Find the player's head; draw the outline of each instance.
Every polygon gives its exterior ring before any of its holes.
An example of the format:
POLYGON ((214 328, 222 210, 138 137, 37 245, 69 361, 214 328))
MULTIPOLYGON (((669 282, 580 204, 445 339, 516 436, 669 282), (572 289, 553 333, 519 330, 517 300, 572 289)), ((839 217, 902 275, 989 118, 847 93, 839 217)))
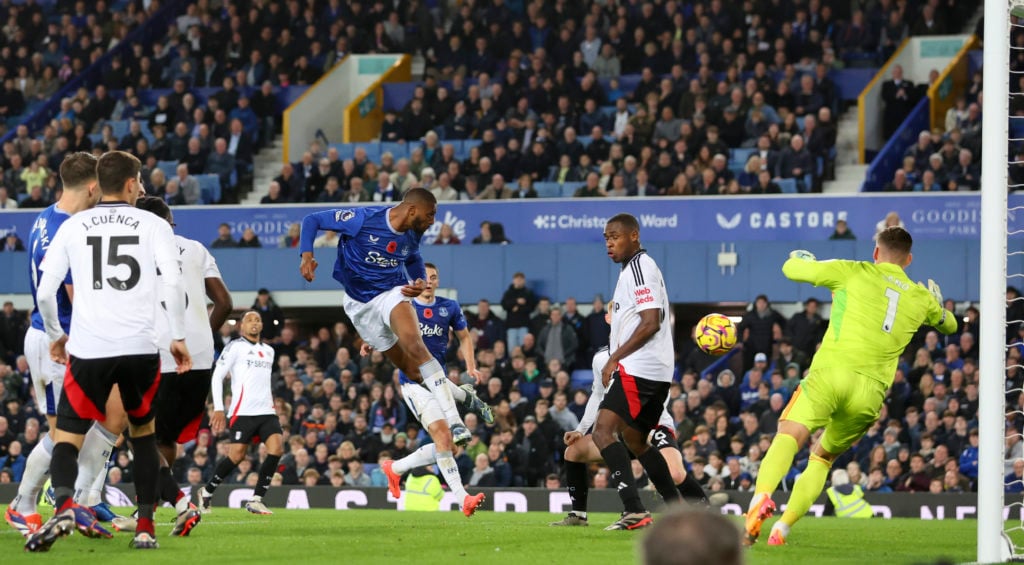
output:
POLYGON ((262 319, 259 313, 255 311, 249 311, 244 313, 240 321, 240 330, 241 335, 251 340, 258 340, 262 331, 263 327, 262 319))
POLYGON ((164 219, 173 226, 173 215, 169 207, 162 198, 150 196, 141 196, 136 203, 136 207, 152 213, 164 219))
POLYGON ((665 514, 649 529, 642 543, 643 564, 648 565, 694 565, 708 563, 723 565, 740 565, 743 561, 743 552, 738 528, 729 520, 720 514, 682 509, 676 509, 665 514))
POLYGON ((97 157, 88 152, 75 152, 67 155, 60 165, 59 173, 63 187, 64 193, 69 195, 80 194, 87 200, 90 207, 99 201, 100 193, 97 180, 97 157))
POLYGON ((433 299, 439 283, 439 279, 437 267, 431 263, 425 263, 426 277, 426 289, 419 295, 426 300, 429 301, 433 299))
POLYGON ((876 238, 876 247, 873 254, 875 263, 893 263, 905 268, 911 263, 913 239, 907 230, 898 226, 892 226, 883 230, 876 238))
POLYGON ((619 263, 629 259, 640 250, 639 231, 639 223, 633 215, 625 213, 614 215, 606 224, 604 234, 608 255, 614 262, 619 263))
POLYGON ((434 224, 437 207, 436 197, 428 190, 421 188, 411 188, 405 195, 401 204, 398 208, 404 216, 403 221, 405 229, 411 229, 418 233, 424 232, 434 224))
POLYGON ((122 199, 131 205, 134 205, 139 196, 144 193, 141 176, 141 163, 139 159, 129 153, 121 151, 111 151, 104 154, 99 158, 96 169, 100 188, 104 196, 122 199))

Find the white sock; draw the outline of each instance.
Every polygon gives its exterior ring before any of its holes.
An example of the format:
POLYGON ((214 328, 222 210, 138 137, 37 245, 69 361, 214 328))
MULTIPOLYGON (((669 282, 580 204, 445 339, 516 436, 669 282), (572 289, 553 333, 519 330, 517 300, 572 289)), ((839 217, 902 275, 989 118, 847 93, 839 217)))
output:
POLYGON ((436 359, 432 359, 426 363, 422 364, 419 368, 423 381, 438 401, 447 422, 451 426, 456 424, 463 425, 455 405, 451 388, 446 383, 450 382, 440 364, 436 359))
POLYGON ((448 387, 454 400, 464 404, 468 398, 468 393, 463 389, 458 386, 453 382, 449 379, 446 379, 448 383, 448 387))
POLYGON ((188 510, 190 502, 190 497, 186 496, 182 496, 175 504, 175 509, 178 514, 180 514, 188 510))
POLYGON ((37 513, 37 501, 39 494, 49 472, 52 455, 53 443, 51 436, 48 432, 30 453, 27 459, 24 473, 18 489, 18 494, 14 504, 15 510, 25 515, 37 513))
POLYGON ((118 436, 110 432, 98 423, 94 423, 85 436, 78 458, 79 472, 75 485, 76 498, 78 503, 85 506, 93 506, 102 502, 102 490, 106 477, 106 467, 111 455, 118 436))
POLYGON ((783 538, 788 537, 790 529, 790 525, 784 523, 780 520, 775 523, 772 528, 772 532, 779 530, 783 538))
POLYGON ((452 493, 456 495, 461 507, 462 502, 468 494, 463 486, 461 476, 454 458, 451 452, 438 452, 436 458, 437 465, 440 469, 442 474, 452 493))
POLYGON ((423 446, 407 456, 395 461, 392 466, 392 470, 399 475, 403 475, 413 469, 419 467, 429 465, 434 463, 436 459, 436 445, 432 443, 423 446))

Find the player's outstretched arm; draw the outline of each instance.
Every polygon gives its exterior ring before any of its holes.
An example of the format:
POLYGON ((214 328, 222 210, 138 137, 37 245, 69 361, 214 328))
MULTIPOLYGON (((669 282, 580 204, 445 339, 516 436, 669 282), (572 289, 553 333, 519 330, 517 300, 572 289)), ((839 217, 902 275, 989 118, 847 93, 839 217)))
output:
POLYGON ((945 335, 950 335, 956 332, 958 328, 958 323, 954 314, 943 307, 944 300, 939 286, 934 280, 929 279, 927 285, 920 282, 918 284, 927 289, 935 300, 929 313, 929 323, 939 331, 945 335))
POLYGON ((460 348, 466 363, 467 373, 474 378, 477 384, 484 384, 483 376, 478 369, 476 363, 474 347, 471 334, 467 328, 463 327, 455 332, 459 340, 460 348))
POLYGON ((790 253, 790 257, 783 265, 782 270, 784 275, 795 282, 803 282, 834 289, 840 287, 847 276, 851 266, 854 262, 837 260, 818 261, 813 254, 805 250, 795 250, 790 253))
POLYGON ((207 277, 205 280, 205 290, 207 295, 213 304, 209 317, 211 329, 216 333, 228 318, 233 309, 233 300, 223 280, 219 277, 207 277))
POLYGON ((220 434, 226 427, 226 421, 224 413, 223 394, 223 383, 230 370, 231 364, 231 358, 233 357, 231 344, 229 344, 222 353, 215 366, 211 380, 211 392, 214 408, 214 413, 211 419, 211 430, 215 437, 220 434))

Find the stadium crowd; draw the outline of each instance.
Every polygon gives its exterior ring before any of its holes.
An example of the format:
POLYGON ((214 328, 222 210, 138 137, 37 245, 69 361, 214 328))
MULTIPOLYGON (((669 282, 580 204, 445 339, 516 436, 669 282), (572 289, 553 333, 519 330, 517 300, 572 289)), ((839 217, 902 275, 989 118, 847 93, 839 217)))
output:
MULTIPOLYGON (((253 153, 270 140, 278 126, 274 95, 280 87, 311 84, 349 53, 419 52, 427 58, 427 78, 404 108, 388 117, 381 138, 386 141, 426 142, 405 157, 369 162, 357 154, 349 165, 318 144, 298 163, 287 165, 264 201, 390 200, 407 187, 422 184, 448 199, 529 197, 536 181, 582 182, 578 196, 779 193, 778 179, 792 179, 802 191, 816 190, 831 173, 840 100, 828 71, 846 66, 875 66, 909 34, 941 34, 954 29, 976 2, 875 3, 865 12, 838 1, 724 2, 527 2, 519 0, 467 0, 452 14, 430 2, 249 1, 229 0, 214 7, 205 2, 190 3, 162 37, 147 38, 107 64, 100 86, 65 98, 55 119, 39 133, 21 129, 3 150, 0 206, 39 206, 52 202, 59 186, 53 167, 67 151, 119 148, 133 152, 145 162, 147 189, 175 205, 201 202, 194 180, 158 163, 186 163, 189 175, 216 174, 222 189, 218 201, 234 202, 249 185, 253 153), (481 146, 456 160, 444 140, 481 139, 481 146), (618 79, 638 73, 636 88, 625 92, 618 79), (729 166, 731 148, 756 149, 741 154, 742 162, 729 166), (110 122, 136 123, 117 132, 110 122)), ((34 0, 15 7, 0 48, 12 54, 0 68, 12 81, 0 95, 0 113, 17 109, 16 99, 54 93, 35 91, 48 72, 63 79, 93 59, 146 17, 142 2, 129 2, 124 12, 107 13, 105 3, 57 2, 47 18, 34 0)))
MULTIPOLYGON (((576 427, 589 395, 589 381, 573 379, 573 369, 588 371, 593 353, 609 342, 601 297, 595 298, 590 313, 583 315, 572 297, 559 306, 531 291, 524 275, 516 277, 502 298, 503 318, 484 299, 466 313, 483 379, 477 394, 496 410, 496 424, 487 427, 472 412, 464 418, 474 437, 457 458, 466 483, 482 486, 544 486, 558 488, 563 433, 576 427)), ((396 393, 397 371, 379 352, 359 358, 360 338, 343 321, 307 334, 290 324, 267 290, 261 290, 252 307, 264 318, 263 336, 276 350, 273 384, 275 403, 289 449, 275 478, 279 484, 385 486, 378 463, 408 454, 429 438, 396 393)), ((773 309, 766 296, 758 296, 740 322, 741 350, 723 367, 695 347, 690 340, 677 335, 678 380, 672 385, 668 406, 687 468, 710 490, 751 490, 762 457, 776 430, 779 417, 810 364, 827 325, 819 303, 811 298, 788 320, 773 309)), ((956 309, 961 325, 958 333, 945 338, 925 327, 906 351, 877 424, 835 464, 868 492, 968 492, 976 489, 978 388, 977 361, 978 309, 956 309)), ((0 316, 0 400, 0 482, 19 480, 26 456, 46 429, 30 395, 30 375, 20 348, 27 317, 7 302, 0 316)), ((1024 419, 1011 412, 1024 406, 1024 374, 1017 365, 1024 350, 1024 325, 1008 327, 1007 427, 1005 460, 1006 492, 1024 492, 1024 419)), ((173 469, 179 481, 197 485, 207 480, 228 442, 212 436, 204 424, 197 440, 185 445, 173 469)), ((263 447, 227 481, 244 485, 254 482, 263 451, 263 447)), ((120 453, 110 474, 111 482, 131 482, 132 472, 127 453, 120 453)), ((449 377, 460 383, 472 382, 454 346, 448 359, 449 377)), ((810 453, 802 451, 784 484, 788 489, 806 464, 810 453)), ((594 487, 607 487, 607 469, 592 467, 594 487)), ((227 323, 215 340, 218 349, 237 335, 227 323)), ((1020 302, 1009 302, 1008 320, 1024 319, 1020 302)), ((1021 296, 1017 288, 1008 288, 1007 299, 1021 296)), ((958 305, 947 299, 947 309, 958 305)))

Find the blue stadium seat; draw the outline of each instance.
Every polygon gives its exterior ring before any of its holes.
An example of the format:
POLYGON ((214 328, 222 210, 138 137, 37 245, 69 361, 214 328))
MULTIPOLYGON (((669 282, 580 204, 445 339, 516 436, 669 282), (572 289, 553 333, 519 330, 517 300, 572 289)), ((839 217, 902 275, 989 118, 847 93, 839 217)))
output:
POLYGON ((1013 139, 1024 139, 1024 118, 1014 118, 1010 117, 1009 124, 1010 137, 1013 139))
POLYGON ((538 195, 539 198, 558 198, 561 194, 561 187, 559 183, 555 182, 537 182, 533 186, 538 195))
POLYGON ((745 165, 751 155, 757 151, 756 148, 735 148, 730 150, 730 163, 735 162, 745 165))
POLYGON ((403 158, 408 158, 411 151, 411 142, 380 142, 380 153, 391 152, 395 160, 403 158))
POLYGON ((176 170, 179 162, 173 161, 158 161, 157 168, 164 172, 165 176, 169 179, 176 177, 176 170))
POLYGON ((561 184, 560 196, 568 198, 573 197, 575 192, 586 184, 585 182, 566 182, 566 183, 561 184))
POLYGON ((795 121, 798 128, 801 132, 804 128, 804 121, 805 123, 804 117, 796 117, 795 121))
POLYGON ((342 160, 349 159, 353 158, 354 152, 354 145, 346 143, 333 143, 328 147, 337 149, 339 153, 339 158, 342 160))
POLYGON ((111 126, 113 135, 119 140, 126 135, 129 131, 129 121, 125 120, 112 120, 106 123, 111 126))
POLYGON ((213 174, 201 174, 196 176, 197 181, 199 182, 201 194, 201 199, 203 203, 208 204, 218 203, 221 198, 221 187, 219 177, 213 174))
POLYGON ((572 389, 580 389, 589 390, 594 380, 594 376, 593 371, 589 370, 578 369, 573 371, 571 377, 571 383, 570 385, 572 389))
POLYGON ((788 178, 779 178, 774 181, 780 188, 782 193, 787 194, 794 194, 798 193, 797 187, 797 183, 796 179, 788 178))

